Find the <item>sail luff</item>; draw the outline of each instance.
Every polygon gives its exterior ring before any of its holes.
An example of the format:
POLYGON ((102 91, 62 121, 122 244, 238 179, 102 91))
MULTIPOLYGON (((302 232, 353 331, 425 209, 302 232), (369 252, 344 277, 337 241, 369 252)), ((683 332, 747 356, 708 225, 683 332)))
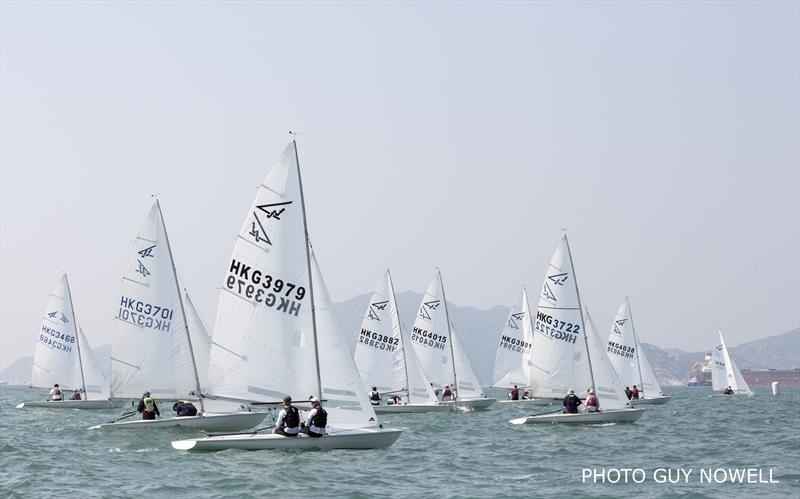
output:
POLYGON ((390 310, 395 310, 391 320, 397 320, 401 352, 403 363, 405 386, 407 393, 408 402, 411 403, 412 396, 412 392, 409 379, 405 341, 403 336, 402 325, 399 319, 399 311, 397 305, 396 296, 390 271, 387 267, 387 278, 391 294, 392 305, 390 310))
MULTIPOLYGON (((83 393, 86 394, 86 385, 83 367, 80 339, 80 335, 76 335, 76 340, 78 364, 81 378, 81 382, 83 393)), ((78 329, 73 300, 72 301, 71 291, 66 273, 64 275, 66 295, 68 299, 73 320, 75 324, 76 330, 78 329)))
POLYGON ((202 392, 190 333, 181 291, 178 281, 178 277, 170 242, 159 200, 156 198, 156 205, 159 213, 159 217, 164 235, 165 243, 167 247, 170 262, 173 275, 173 279, 177 293, 180 310, 184 325, 184 329, 191 359, 192 371, 194 375, 198 399, 200 404, 201 413, 205 411, 204 406, 202 392))
POLYGON ((315 364, 317 379, 317 394, 319 400, 322 400, 322 388, 321 373, 319 355, 319 346, 317 328, 316 309, 315 305, 311 263, 311 253, 304 196, 296 142, 294 139, 292 142, 295 155, 295 161, 296 171, 298 178, 300 200, 302 211, 303 231, 305 239, 305 246, 309 292, 311 310, 312 326, 312 335, 314 343, 315 364))
POLYGON ((566 234, 565 233, 564 239, 574 279, 579 311, 581 323, 581 325, 584 331, 584 340, 592 386, 592 390, 597 391, 590 352, 589 351, 588 339, 585 325, 586 321, 584 318, 583 310, 581 302, 579 288, 572 258, 571 252, 566 234))
POLYGON ((627 306, 627 310, 630 317, 631 329, 633 333, 634 343, 636 351, 636 357, 637 365, 640 381, 639 386, 642 391, 644 391, 644 379, 642 374, 641 361, 640 354, 641 356, 640 347, 636 330, 628 297, 626 295, 625 300, 627 306))
MULTIPOLYGON (((444 288, 443 282, 440 270, 437 269, 439 279, 442 293, 442 300, 444 305, 445 315, 446 320, 447 324, 448 335, 450 339, 450 347, 451 359, 453 370, 453 382, 457 390, 458 384, 457 372, 455 362, 455 356, 453 348, 452 334, 452 330, 449 318, 446 296, 444 288)), ((458 399, 458 395, 457 391, 455 395, 458 399)))

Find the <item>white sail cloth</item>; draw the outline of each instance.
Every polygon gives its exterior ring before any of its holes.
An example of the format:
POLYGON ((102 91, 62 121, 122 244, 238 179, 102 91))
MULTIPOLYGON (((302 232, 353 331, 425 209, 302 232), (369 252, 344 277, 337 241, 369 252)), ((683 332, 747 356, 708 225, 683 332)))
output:
POLYGON ((85 399, 92 400, 99 400, 108 399, 110 395, 110 386, 108 378, 103 374, 102 369, 98 361, 81 328, 79 326, 78 331, 78 336, 81 349, 81 365, 83 370, 86 395, 85 399))
POLYGON ((458 398, 462 400, 481 398, 485 398, 480 382, 477 377, 472 368, 471 363, 459 339, 454 328, 451 328, 451 336, 453 343, 453 354, 455 369, 457 376, 457 380, 456 393, 458 398))
POLYGON ((541 292, 534 324, 535 347, 531 356, 531 390, 533 396, 545 398, 561 398, 571 387, 578 393, 583 393, 593 385, 589 368, 584 337, 585 332, 579 304, 578 290, 566 236, 562 238, 548 266, 541 292))
POLYGON ((34 387, 49 388, 58 383, 62 390, 83 388, 83 381, 81 375, 78 342, 79 342, 73 310, 72 299, 66 275, 64 273, 51 294, 38 333, 34 354, 31 385, 34 387))
POLYGON ((211 345, 211 339, 204 322, 198 312, 188 293, 184 290, 183 295, 187 321, 199 381, 202 393, 206 393, 208 385, 208 372, 209 356, 211 345))
POLYGON ((635 330, 628 298, 626 297, 620 306, 615 316, 610 332, 606 349, 613 365, 620 378, 626 386, 636 385, 641 388, 644 397, 653 397, 663 395, 661 388, 642 349, 635 330))
POLYGON ((139 398, 144 391, 150 391, 153 397, 167 399, 187 398, 198 386, 183 313, 181 297, 178 289, 174 266, 159 205, 156 200, 137 236, 122 280, 120 297, 114 324, 111 363, 111 398, 139 398))
POLYGON ((395 393, 405 398, 405 402, 421 404, 438 402, 436 396, 420 367, 413 348, 408 343, 408 337, 402 332, 395 298, 392 288, 390 274, 388 270, 376 287, 366 309, 355 350, 354 358, 364 384, 369 387, 374 386, 382 393, 395 393))
MULTIPOLYGON (((587 309, 585 309, 585 322, 588 348, 595 388, 601 409, 621 409, 628 406, 628 399, 624 391, 624 386, 613 366, 606 350, 605 341, 601 337, 591 318, 587 309)), ((585 391, 579 396, 583 397, 587 394, 585 391)))
POLYGON ((729 385, 735 393, 750 395, 753 393, 742 376, 740 371, 730 356, 723 337, 721 331, 718 331, 721 349, 721 351, 724 361, 725 376, 728 384, 722 388, 724 390, 729 385))
POLYGON ((529 358, 531 353, 533 332, 526 291, 524 287, 518 299, 511 309, 502 331, 496 355, 493 372, 492 387, 511 388, 516 385, 520 387, 528 386, 530 379, 530 371, 529 358))
POLYGON ((411 344, 416 354, 422 368, 429 381, 437 388, 455 384, 455 374, 448 321, 444 300, 441 280, 438 271, 427 288, 410 333, 411 344))

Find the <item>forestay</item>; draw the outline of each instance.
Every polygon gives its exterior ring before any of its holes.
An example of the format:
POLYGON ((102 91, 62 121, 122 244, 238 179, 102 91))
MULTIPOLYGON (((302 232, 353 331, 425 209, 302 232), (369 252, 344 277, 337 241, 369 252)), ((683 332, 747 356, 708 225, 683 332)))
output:
POLYGON ((402 332, 397 305, 392 286, 390 273, 388 269, 385 275, 378 284, 369 302, 362 322, 354 357, 363 382, 367 387, 376 386, 381 393, 394 393, 406 397, 407 403, 435 403, 437 398, 420 367, 413 349, 407 343, 407 336, 402 332))
POLYGON ((86 399, 92 400, 107 399, 110 393, 110 386, 108 378, 103 374, 102 369, 94 354, 92 349, 85 337, 82 328, 78 327, 78 339, 80 346, 81 364, 83 371, 86 395, 86 399))
MULTIPOLYGON (((585 312, 586 336, 593 375, 594 375, 595 391, 599 401, 601 409, 622 409, 628 405, 628 399, 624 391, 624 386, 613 366, 608 355, 605 342, 594 325, 587 308, 585 312)), ((579 396, 586 397, 586 389, 579 396)))
POLYGON ((457 385, 456 394, 459 399, 463 400, 481 398, 485 397, 479 381, 472 367, 469 359, 462 345, 459 340, 454 328, 451 328, 451 334, 454 360, 457 377, 457 385))
POLYGON ((31 385, 35 387, 50 388, 58 382, 62 390, 83 388, 83 381, 81 376, 78 339, 71 295, 66 274, 64 273, 50 295, 38 334, 34 354, 31 385))
POLYGON ((439 388, 448 385, 455 385, 455 375, 450 342, 450 335, 447 314, 443 294, 442 283, 439 273, 437 272, 427 289, 415 319, 410 335, 411 343, 423 370, 429 381, 439 388))
POLYGON ((208 376, 209 354, 211 346, 211 339, 204 322, 200 316, 188 293, 184 290, 183 296, 189 332, 199 380, 202 392, 206 394, 208 385, 208 376))
POLYGON ((563 397, 569 388, 573 388, 579 393, 583 393, 593 385, 587 356, 583 322, 580 309, 577 285, 568 244, 564 235, 556 249, 548 266, 541 292, 534 324, 535 347, 531 356, 531 383, 532 393, 535 397, 550 398, 563 397))
MULTIPOLYGON (((375 413, 367 398, 366 391, 357 370, 338 319, 335 314, 328 290, 321 273, 315 256, 312 251, 311 256, 312 277, 313 281, 317 332, 319 343, 319 364, 324 408, 329 414, 328 422, 331 429, 330 433, 343 429, 364 428, 378 425, 375 413)), ((314 378, 314 371, 302 372, 294 372, 299 377, 314 378)), ((317 392, 309 392, 310 396, 317 392)))
POLYGON ((191 392, 197 390, 197 383, 181 300, 167 235, 158 201, 155 202, 134 242, 132 251, 122 280, 120 297, 114 324, 111 363, 111 398, 139 398, 144 391, 150 391, 154 398, 171 399, 189 398, 191 392))
POLYGON ((209 391, 211 395, 242 401, 275 402, 287 394, 295 398, 306 398, 310 395, 319 396, 314 334, 304 216, 295 146, 293 141, 285 150, 264 181, 259 187, 236 240, 231 258, 226 264, 209 358, 209 391))
POLYGON ((524 288, 517 301, 511 309, 502 331, 497 351, 493 372, 492 387, 511 388, 516 385, 520 387, 528 386, 530 379, 530 371, 529 358, 532 346, 533 331, 526 290, 524 288))

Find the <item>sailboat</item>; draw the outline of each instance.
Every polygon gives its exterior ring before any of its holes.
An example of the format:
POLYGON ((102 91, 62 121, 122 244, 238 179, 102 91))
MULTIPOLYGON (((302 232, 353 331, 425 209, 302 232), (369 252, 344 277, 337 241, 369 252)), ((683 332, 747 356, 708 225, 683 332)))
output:
POLYGON ((607 351, 614 367, 620 378, 626 386, 638 385, 640 398, 631 400, 632 406, 649 405, 659 405, 668 402, 672 397, 663 393, 652 369, 642 349, 635 331, 629 300, 627 296, 620 306, 614 319, 608 340, 607 351))
MULTIPOLYGON (((126 272, 123 276, 120 303, 115 320, 112 348, 111 399, 138 400, 144 391, 149 391, 153 399, 167 401, 187 399, 199 403, 199 414, 195 416, 167 417, 152 420, 120 418, 112 422, 93 426, 92 429, 124 429, 180 426, 211 431, 236 431, 257 426, 267 414, 243 410, 236 404, 216 404, 214 412, 207 411, 203 397, 185 309, 160 204, 156 200, 136 238, 126 272)), ((137 413, 131 410, 128 417, 137 413)), ((168 413, 169 407, 161 407, 168 413)))
POLYGON ((32 408, 36 407, 86 409, 107 409, 112 407, 112 402, 109 398, 109 385, 102 373, 82 330, 77 324, 67 275, 63 274, 50 296, 43 320, 38 332, 33 362, 31 387, 50 388, 58 382, 63 393, 63 401, 32 401, 19 403, 16 408, 32 408), (69 400, 70 394, 74 390, 80 390, 82 400, 69 400))
POLYGON ((712 390, 716 392, 724 392, 729 386, 733 392, 732 395, 743 395, 752 396, 753 393, 736 365, 730 356, 723 337, 721 330, 718 331, 720 344, 712 350, 712 390))
POLYGON ((413 348, 407 345, 407 339, 402 330, 390 270, 385 275, 378 284, 370 299, 363 319, 354 357, 355 362, 365 386, 374 386, 386 397, 399 396, 404 402, 400 404, 383 404, 372 406, 376 413, 414 413, 440 411, 448 411, 450 407, 439 403, 435 393, 420 367, 413 348))
POLYGON ((290 437, 258 431, 171 442, 177 450, 208 451, 233 448, 256 449, 383 448, 395 442, 402 430, 383 428, 370 405, 347 343, 335 316, 328 292, 308 241, 305 208, 296 145, 292 140, 260 187, 235 243, 231 260, 227 263, 210 353, 209 378, 209 397, 251 404, 281 406, 284 395, 289 395, 297 405, 312 396, 320 400, 328 414, 326 435, 320 438, 290 437))
POLYGON ((495 403, 496 399, 486 397, 483 392, 466 354, 457 338, 449 317, 441 274, 438 270, 427 289, 416 317, 410 337, 422 369, 433 386, 438 389, 448 386, 455 388, 455 400, 442 400, 440 404, 464 408, 479 409, 488 407, 495 403))
MULTIPOLYGON (((498 388, 518 388, 520 393, 530 385, 530 367, 529 362, 533 341, 533 330, 527 293, 524 287, 519 298, 511 309, 503 328, 498 346, 493 372, 492 386, 498 388)), ((511 404, 516 406, 537 405, 548 405, 552 403, 551 399, 524 398, 520 395, 519 400, 499 400, 500 404, 511 404)))
POLYGON ((565 234, 555 251, 548 268, 540 296, 535 323, 536 338, 531 361, 531 386, 534 397, 560 398, 572 387, 579 394, 585 393, 587 387, 592 389, 599 399, 600 411, 569 414, 559 412, 538 414, 512 420, 512 424, 541 423, 586 423, 629 422, 638 420, 645 409, 628 408, 628 401, 617 376, 605 352, 604 342, 600 341, 588 315, 585 321, 568 242, 565 234))

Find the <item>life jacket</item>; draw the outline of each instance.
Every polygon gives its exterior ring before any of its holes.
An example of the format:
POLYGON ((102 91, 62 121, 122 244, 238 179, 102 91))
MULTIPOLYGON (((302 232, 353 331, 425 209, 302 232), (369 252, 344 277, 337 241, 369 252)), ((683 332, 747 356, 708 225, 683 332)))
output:
POLYGON ((145 411, 150 412, 154 412, 155 408, 155 401, 150 397, 145 397, 143 400, 145 408, 145 411))
POLYGON ((283 427, 288 428, 294 428, 299 426, 300 419, 298 410, 294 406, 290 406, 283 409, 287 412, 283 420, 283 427))
POLYGON ((370 394, 370 400, 377 401, 382 400, 378 391, 371 391, 370 394))
POLYGON ((308 426, 314 426, 320 428, 325 428, 327 424, 327 412, 320 406, 316 408, 316 412, 314 416, 307 422, 308 426))
POLYGON ((519 396, 519 390, 516 388, 515 388, 511 390, 511 399, 513 400, 517 400, 519 396))

